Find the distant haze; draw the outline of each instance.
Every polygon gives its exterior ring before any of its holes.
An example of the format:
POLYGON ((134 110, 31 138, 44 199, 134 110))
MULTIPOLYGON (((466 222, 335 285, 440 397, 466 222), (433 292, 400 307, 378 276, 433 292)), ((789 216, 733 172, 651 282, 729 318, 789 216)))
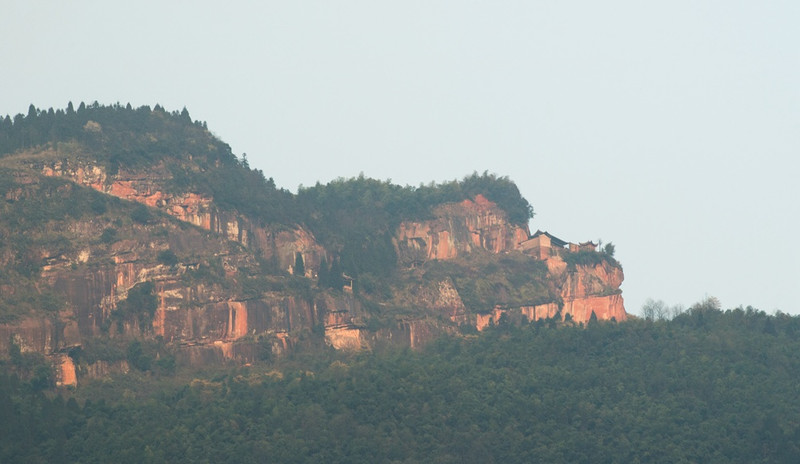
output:
POLYGON ((612 240, 627 277, 623 287, 627 310, 636 314, 647 297, 687 306, 707 296, 717 296, 725 309, 745 304, 770 312, 800 313, 796 295, 800 280, 799 212, 800 120, 800 2, 790 1, 425 2, 185 2, 10 1, 4 3, 0 17, 0 114, 26 113, 29 103, 41 108, 65 108, 69 101, 161 106, 170 111, 186 108, 255 167, 287 189, 359 174, 409 185, 460 178, 475 171, 509 175, 536 210, 530 230, 543 229, 568 241, 612 240))

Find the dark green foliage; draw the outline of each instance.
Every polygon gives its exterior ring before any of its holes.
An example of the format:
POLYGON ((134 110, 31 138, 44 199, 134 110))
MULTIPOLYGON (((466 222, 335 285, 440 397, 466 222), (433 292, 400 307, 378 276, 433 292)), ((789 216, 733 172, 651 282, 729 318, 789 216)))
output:
POLYGON ((104 229, 102 235, 101 233, 100 242, 108 244, 115 242, 117 239, 118 233, 117 229, 111 227, 107 227, 109 228, 104 229))
POLYGON ((507 178, 485 173, 481 175, 475 173, 459 181, 416 187, 404 187, 362 176, 351 179, 338 179, 325 185, 319 185, 299 190, 297 198, 304 213, 303 220, 327 249, 336 251, 341 257, 342 271, 357 278, 364 273, 386 278, 394 272, 397 262, 397 257, 391 239, 398 225, 405 220, 429 219, 433 217, 433 208, 444 203, 461 201, 482 194, 506 211, 512 224, 525 224, 534 215, 531 206, 520 194, 515 184, 507 178))
POLYGON ((322 260, 321 260, 319 269, 318 274, 318 286, 323 287, 327 287, 330 280, 330 268, 327 261, 326 257, 323 256, 322 260))
POLYGON ((302 277, 305 276, 305 267, 303 258, 302 253, 296 251, 295 256, 295 261, 293 269, 293 275, 302 277))
POLYGON ((578 265, 582 266, 593 267, 607 263, 614 267, 621 267, 619 263, 613 258, 613 245, 609 244, 612 248, 610 253, 604 251, 600 252, 585 250, 574 252, 565 251, 562 255, 563 260, 567 263, 568 270, 574 271, 578 265))
POLYGON ((0 206, 0 211, 3 219, 0 227, 7 228, 16 231, 41 227, 50 221, 79 219, 97 215, 92 205, 107 201, 103 195, 91 189, 78 186, 64 179, 44 177, 36 178, 32 183, 22 179, 21 183, 17 178, 20 174, 13 171, 0 168, 0 194, 17 199, 4 202, 0 206))
POLYGON ((288 285, 288 289, 295 295, 309 302, 313 302, 314 293, 309 280, 299 276, 295 276, 287 280, 288 285))
POLYGON ((149 370, 153 361, 152 357, 145 353, 142 347, 142 342, 138 340, 132 340, 128 346, 126 354, 126 358, 130 366, 142 371, 146 371, 149 370))
POLYGON ((120 302, 117 307, 116 311, 112 314, 117 321, 120 328, 124 322, 137 322, 140 330, 146 332, 151 323, 159 302, 153 293, 155 285, 151 282, 146 282, 136 285, 129 290, 126 299, 120 302))
POLYGON ((175 253, 171 249, 167 249, 159 252, 157 256, 158 261, 163 264, 169 266, 173 266, 178 264, 179 260, 175 253))
POLYGON ((107 212, 107 199, 103 196, 98 196, 97 196, 91 200, 90 207, 92 213, 96 215, 101 215, 107 212))
MULTIPOLYGON (((158 105, 152 110, 147 105, 134 109, 129 105, 102 106, 95 102, 87 106, 83 102, 77 111, 42 112, 31 106, 27 116, 20 115, 12 121, 8 116, 0 121, 0 157, 21 150, 48 146, 57 148, 62 144, 76 144, 83 152, 90 154, 112 174, 117 172, 119 168, 136 169, 148 168, 163 163, 173 175, 172 188, 181 191, 192 190, 211 196, 223 209, 233 209, 266 222, 300 222, 291 192, 276 187, 272 179, 266 179, 262 171, 249 169, 244 157, 240 160, 231 152, 230 147, 211 135, 202 123, 192 121, 186 109, 169 113, 158 105)), ((103 208, 98 203, 92 207, 103 208)))
POLYGON ((137 204, 134 208, 131 213, 131 219, 135 222, 141 224, 146 224, 152 219, 152 215, 148 207, 142 204, 137 204))
POLYGON ((125 341, 118 338, 100 337, 89 338, 83 339, 80 349, 71 354, 76 362, 81 363, 92 364, 100 360, 111 362, 116 362, 126 359, 126 349, 124 345, 125 341))
MULTIPOLYGON (((0 462, 527 462, 569 463, 638 462, 800 463, 800 392, 796 387, 800 358, 800 318, 781 314, 770 316, 750 308, 725 311, 698 307, 671 321, 635 321, 553 329, 502 325, 476 336, 442 338, 421 351, 389 350, 352 356, 318 353, 314 360, 267 367, 240 368, 227 374, 208 373, 191 382, 154 382, 139 374, 78 387, 79 402, 35 393, 33 384, 4 369, 0 374, 0 462), (771 321, 775 334, 763 333, 766 321, 771 321), (695 316, 704 314, 704 327, 696 326, 695 316)), ((158 347, 132 343, 127 349, 133 366, 157 368, 158 347)), ((263 339, 265 353, 269 352, 269 339, 263 339)))
POLYGON ((13 337, 9 340, 8 357, 8 361, 3 360, 4 356, 0 356, 0 371, 6 372, 14 375, 20 380, 33 392, 38 392, 49 389, 55 386, 55 378, 52 366, 45 357, 39 353, 33 352, 22 352, 20 347, 13 337))
POLYGON ((344 280, 339 259, 335 258, 329 267, 327 259, 323 258, 320 265, 320 269, 318 275, 318 287, 337 290, 341 290, 344 284, 344 280))
POLYGON ((516 185, 507 177, 498 177, 485 171, 481 176, 476 173, 464 178, 461 183, 461 187, 466 196, 471 198, 479 194, 483 194, 489 199, 497 204, 508 213, 510 222, 514 224, 526 224, 534 215, 532 206, 521 195, 516 185))
POLYGON ((295 205, 295 199, 289 191, 277 188, 272 178, 267 179, 261 170, 252 170, 242 164, 234 158, 232 162, 220 165, 215 170, 202 173, 191 173, 187 174, 192 183, 198 190, 211 196, 219 206, 225 209, 233 209, 239 212, 268 223, 290 223, 303 221, 295 205))

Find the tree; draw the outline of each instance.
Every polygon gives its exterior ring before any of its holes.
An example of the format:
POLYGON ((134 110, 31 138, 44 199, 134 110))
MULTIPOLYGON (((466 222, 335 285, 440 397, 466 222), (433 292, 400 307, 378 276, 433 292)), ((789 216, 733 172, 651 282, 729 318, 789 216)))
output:
POLYGON ((295 255, 295 263, 293 269, 293 274, 297 276, 305 276, 305 270, 303 257, 301 252, 297 251, 295 255))
POLYGON ((127 349, 126 358, 130 365, 142 371, 146 371, 150 369, 152 361, 151 357, 145 353, 142 344, 139 340, 132 340, 127 349))
POLYGON ((144 224, 148 223, 151 219, 151 214, 148 208, 144 204, 140 204, 135 207, 131 213, 131 219, 137 223, 144 224))
POLYGON ((660 300, 653 300, 652 298, 648 298, 642 306, 641 311, 641 315, 646 319, 651 321, 660 320, 668 320, 673 319, 685 312, 684 305, 678 304, 671 306, 660 300))
POLYGON ((344 284, 343 274, 340 261, 337 257, 331 265, 328 280, 328 287, 338 290, 341 290, 344 284))
POLYGON ((641 312, 645 319, 652 321, 657 320, 662 320, 667 319, 669 313, 667 305, 661 300, 656 301, 651 298, 648 298, 643 305, 641 312))
POLYGON ((318 285, 321 287, 327 287, 330 279, 330 270, 325 256, 323 256, 320 265, 318 273, 318 285))
POLYGON ((177 255, 170 249, 166 249, 159 252, 157 258, 159 262, 168 266, 172 266, 176 265, 179 261, 177 255))

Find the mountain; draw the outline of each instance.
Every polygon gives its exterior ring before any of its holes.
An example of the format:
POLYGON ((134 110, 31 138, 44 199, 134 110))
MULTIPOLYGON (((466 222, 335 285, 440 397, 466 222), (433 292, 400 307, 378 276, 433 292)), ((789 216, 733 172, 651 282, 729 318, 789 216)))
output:
POLYGON ((419 347, 441 334, 472 333, 505 323, 585 324, 594 319, 623 321, 626 317, 621 294, 622 270, 609 245, 601 250, 592 242, 571 243, 541 230, 531 235, 528 225, 534 211, 509 178, 475 173, 461 180, 418 187, 403 187, 361 176, 306 188, 295 194, 279 188, 259 170, 255 170, 186 111, 168 112, 161 108, 92 105, 55 111, 30 108, 27 115, 0 118, 0 235, 0 354, 41 353, 60 365, 56 378, 62 384, 75 384, 80 377, 127 369, 156 370, 182 364, 201 365, 229 360, 244 364, 300 349, 364 350, 385 345, 419 347))

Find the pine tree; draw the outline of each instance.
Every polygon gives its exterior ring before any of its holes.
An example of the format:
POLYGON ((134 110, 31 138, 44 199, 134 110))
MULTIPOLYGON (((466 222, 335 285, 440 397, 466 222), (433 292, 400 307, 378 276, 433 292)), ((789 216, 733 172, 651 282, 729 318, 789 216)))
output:
POLYGON ((328 287, 330 280, 330 270, 325 256, 323 256, 321 261, 319 270, 318 275, 318 287, 328 287))
POLYGON ((296 276, 304 276, 305 272, 304 261, 301 252, 296 252, 295 257, 295 262, 293 270, 293 274, 296 276))
POLYGON ((329 276, 328 278, 329 282, 328 287, 338 290, 341 290, 344 284, 343 279, 340 261, 337 257, 333 262, 331 266, 329 276))

